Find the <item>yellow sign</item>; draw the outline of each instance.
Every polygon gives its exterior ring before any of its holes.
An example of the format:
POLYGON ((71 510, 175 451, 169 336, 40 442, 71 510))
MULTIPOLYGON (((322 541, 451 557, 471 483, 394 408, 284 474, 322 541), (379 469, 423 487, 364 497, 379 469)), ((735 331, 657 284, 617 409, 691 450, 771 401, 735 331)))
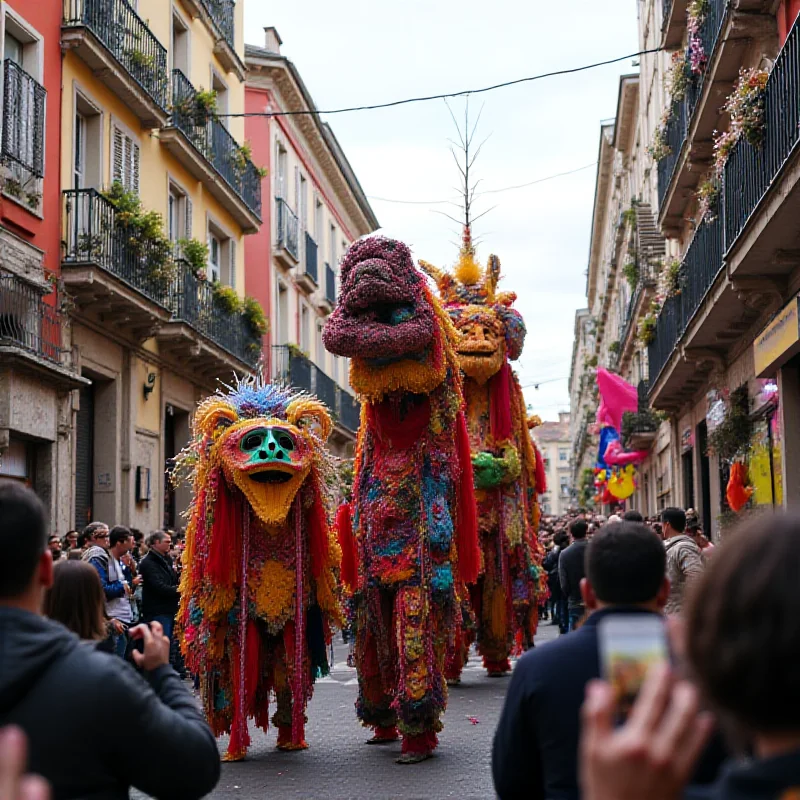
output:
POLYGON ((784 307, 763 331, 756 338, 754 342, 754 356, 756 377, 769 377, 780 366, 791 358, 800 348, 800 326, 798 310, 799 297, 795 297, 788 305, 784 307))

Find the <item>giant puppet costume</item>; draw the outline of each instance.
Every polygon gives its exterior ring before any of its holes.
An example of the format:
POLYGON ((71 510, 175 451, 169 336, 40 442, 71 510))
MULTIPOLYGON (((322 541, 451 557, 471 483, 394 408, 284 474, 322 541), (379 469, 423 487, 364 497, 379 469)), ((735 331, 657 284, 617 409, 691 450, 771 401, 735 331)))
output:
MULTIPOLYGON (((463 373, 468 427, 474 473, 482 556, 481 574, 477 585, 471 588, 472 604, 477 620, 478 649, 490 677, 510 671, 509 655, 512 649, 531 646, 538 622, 541 553, 536 535, 538 512, 536 476, 537 458, 529 433, 526 407, 520 385, 509 364, 521 355, 526 331, 521 315, 511 307, 517 296, 511 292, 496 292, 501 268, 497 256, 490 256, 485 272, 476 262, 469 227, 465 227, 459 260, 452 275, 423 262, 421 266, 435 279, 444 305, 461 336, 458 346, 458 362, 463 373)), ((457 662, 447 678, 457 680, 457 662)))
POLYGON ((194 491, 188 526, 177 630, 189 670, 199 676, 204 710, 215 734, 231 733, 226 761, 244 758, 249 741, 248 716, 262 729, 268 729, 270 694, 274 694, 278 703, 271 722, 278 727, 278 748, 289 750, 304 749, 305 708, 312 694, 314 677, 328 671, 326 649, 334 623, 340 623, 335 577, 340 558, 338 544, 329 532, 325 475, 329 468, 325 442, 331 430, 331 419, 325 407, 312 397, 251 379, 228 391, 208 398, 198 406, 193 425, 193 441, 181 457, 180 468, 191 475, 194 491))
POLYGON ((356 662, 360 688, 356 712, 364 725, 374 729, 373 743, 392 741, 402 734, 402 764, 426 759, 436 747, 447 696, 443 665, 462 621, 457 587, 476 578, 479 559, 472 474, 459 371, 454 348, 456 332, 403 243, 378 236, 355 242, 342 261, 339 305, 326 324, 323 336, 327 350, 351 359, 350 383, 364 402, 356 452, 351 521, 348 513, 340 515, 339 531, 343 549, 342 579, 355 590, 356 662))

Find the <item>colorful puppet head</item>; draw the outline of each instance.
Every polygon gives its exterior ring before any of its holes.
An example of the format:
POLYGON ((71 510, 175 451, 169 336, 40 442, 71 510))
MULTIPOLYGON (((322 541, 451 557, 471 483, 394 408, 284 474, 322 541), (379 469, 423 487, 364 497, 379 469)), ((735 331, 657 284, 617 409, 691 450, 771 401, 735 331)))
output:
POLYGON ((197 459, 196 474, 220 468, 230 488, 238 487, 258 518, 266 525, 279 525, 285 522, 295 496, 312 473, 319 470, 325 461, 325 443, 332 427, 331 419, 325 407, 315 399, 286 389, 263 383, 259 378, 239 383, 235 389, 206 398, 198 408, 194 423, 195 442, 191 448, 197 459))
POLYGON ((516 360, 521 355, 526 331, 522 317, 511 307, 517 297, 513 292, 495 292, 500 276, 500 261, 495 255, 490 256, 484 273, 476 262, 469 226, 465 226, 460 256, 453 273, 444 272, 425 262, 419 262, 423 269, 436 281, 443 303, 461 336, 457 349, 460 367, 467 377, 483 384, 499 371, 507 359, 516 360))
POLYGON ((323 335, 324 346, 331 352, 351 359, 350 383, 355 390, 372 402, 378 402, 388 393, 398 391, 427 394, 445 380, 449 340, 455 340, 455 332, 428 287, 423 275, 416 269, 409 250, 403 243, 383 237, 372 237, 358 241, 351 246, 341 264, 341 288, 338 306, 326 323, 323 335))

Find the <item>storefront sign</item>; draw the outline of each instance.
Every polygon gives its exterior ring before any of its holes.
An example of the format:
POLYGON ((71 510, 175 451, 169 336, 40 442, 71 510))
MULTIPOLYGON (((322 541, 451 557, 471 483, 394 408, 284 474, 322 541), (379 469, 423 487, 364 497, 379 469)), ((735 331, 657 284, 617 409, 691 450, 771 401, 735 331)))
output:
POLYGON ((800 350, 800 328, 798 308, 800 297, 795 297, 772 321, 756 338, 754 342, 754 353, 755 371, 757 377, 768 377, 775 374, 776 370, 800 350))

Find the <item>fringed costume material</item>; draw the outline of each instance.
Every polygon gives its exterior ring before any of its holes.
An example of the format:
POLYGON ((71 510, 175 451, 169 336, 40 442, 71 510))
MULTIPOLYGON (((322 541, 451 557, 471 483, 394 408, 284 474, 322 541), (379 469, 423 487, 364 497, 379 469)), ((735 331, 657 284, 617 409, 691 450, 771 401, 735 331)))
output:
MULTIPOLYGON (((460 258, 452 274, 424 262, 420 265, 436 282, 444 305, 460 335, 458 358, 463 373, 468 431, 474 475, 482 559, 479 581, 471 589, 472 604, 477 621, 478 650, 490 675, 502 674, 510 669, 509 654, 532 645, 538 622, 538 606, 543 592, 542 551, 537 539, 538 505, 537 456, 529 434, 526 408, 520 385, 508 362, 520 358, 526 331, 522 317, 512 307, 516 294, 496 291, 500 276, 500 261, 492 255, 484 272, 476 262, 469 228, 465 226, 460 258)), ((454 662, 447 677, 456 681, 462 664, 454 662)))
POLYGON ((188 523, 177 630, 188 669, 199 676, 204 711, 216 735, 231 734, 226 760, 244 759, 249 744, 248 719, 264 730, 268 729, 270 696, 277 698, 272 723, 278 727, 278 748, 290 750, 304 749, 305 710, 316 676, 328 673, 326 644, 330 643, 333 626, 341 624, 336 582, 341 553, 328 525, 330 509, 325 487, 330 466, 325 444, 333 423, 325 407, 312 397, 251 379, 201 402, 195 415, 192 442, 179 458, 178 475, 192 480, 194 494, 188 523))
MULTIPOLYGON (((463 412, 463 397, 455 351, 456 331, 413 262, 408 248, 399 242, 376 236, 353 244, 341 264, 342 289, 338 306, 326 325, 323 338, 328 351, 351 358, 350 382, 364 403, 356 450, 351 522, 339 517, 339 533, 352 531, 357 569, 354 579, 356 644, 355 653, 360 689, 356 712, 363 724, 375 730, 374 742, 390 741, 403 734, 403 761, 418 761, 430 755, 436 746, 447 695, 443 666, 462 624, 458 587, 476 579, 479 560, 472 471, 463 412)), ((353 570, 345 566, 345 579, 353 570)))

